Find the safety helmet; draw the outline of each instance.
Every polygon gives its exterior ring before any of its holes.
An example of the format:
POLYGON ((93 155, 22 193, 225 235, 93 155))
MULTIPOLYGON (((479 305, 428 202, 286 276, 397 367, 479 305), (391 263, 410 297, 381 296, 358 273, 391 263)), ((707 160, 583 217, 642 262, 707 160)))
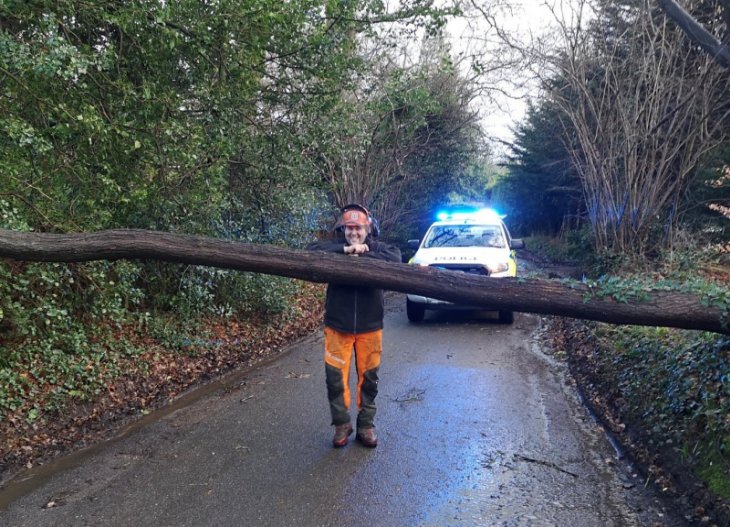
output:
POLYGON ((370 235, 376 238, 379 234, 379 228, 377 220, 371 215, 367 208, 359 204, 353 203, 341 208, 341 215, 333 229, 342 231, 348 225, 358 225, 370 227, 370 235))

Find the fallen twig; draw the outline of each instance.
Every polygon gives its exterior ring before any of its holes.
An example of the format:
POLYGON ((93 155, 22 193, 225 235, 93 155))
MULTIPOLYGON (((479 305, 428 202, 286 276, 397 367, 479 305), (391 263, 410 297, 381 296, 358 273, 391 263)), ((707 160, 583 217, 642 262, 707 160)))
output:
POLYGON ((575 478, 578 478, 578 475, 563 468, 552 462, 533 458, 519 454, 515 454, 514 457, 524 461, 538 464, 552 468, 569 475, 575 478))

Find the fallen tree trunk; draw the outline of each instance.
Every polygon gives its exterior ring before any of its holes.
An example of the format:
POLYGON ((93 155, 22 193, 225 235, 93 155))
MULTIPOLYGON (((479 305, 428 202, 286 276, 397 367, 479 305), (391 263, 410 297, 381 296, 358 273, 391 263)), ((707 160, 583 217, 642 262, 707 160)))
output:
POLYGON ((29 261, 62 262, 127 259, 151 259, 276 275, 312 281, 375 286, 388 290, 417 294, 489 309, 500 309, 594 320, 617 324, 662 326, 730 333, 730 322, 723 311, 702 301, 694 295, 669 291, 649 291, 641 301, 618 302, 599 289, 586 284, 537 279, 509 278, 493 279, 473 275, 314 251, 297 250, 267 245, 249 244, 218 239, 140 230, 112 230, 78 234, 57 234, 18 232, 0 229, 0 257, 29 261), (342 265, 344 258, 348 258, 347 265, 342 265))

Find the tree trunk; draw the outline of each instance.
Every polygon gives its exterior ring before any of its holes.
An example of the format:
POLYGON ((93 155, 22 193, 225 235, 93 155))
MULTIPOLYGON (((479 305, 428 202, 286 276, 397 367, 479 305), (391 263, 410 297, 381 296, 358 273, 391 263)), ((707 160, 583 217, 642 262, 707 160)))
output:
POLYGON ((723 8, 724 12, 723 16, 726 22, 726 34, 724 43, 718 40, 711 32, 706 29, 689 13, 674 0, 658 0, 658 4, 665 12, 681 29, 694 43, 698 45, 712 57, 715 61, 726 69, 730 71, 730 35, 730 3, 725 0, 723 8))
POLYGON ((0 257, 31 261, 78 262, 97 260, 136 259, 152 259, 277 275, 311 281, 373 286, 387 290, 413 293, 479 307, 572 317, 621 324, 662 326, 730 333, 730 323, 726 313, 716 307, 705 305, 695 296, 678 292, 660 291, 648 292, 647 298, 633 302, 618 302, 597 288, 581 283, 569 283, 539 279, 505 278, 497 279, 424 267, 418 267, 316 251, 305 251, 266 245, 251 244, 201 237, 140 230, 111 230, 80 234, 57 234, 18 232, 0 229, 0 257), (348 258, 347 265, 343 265, 343 258, 348 258))

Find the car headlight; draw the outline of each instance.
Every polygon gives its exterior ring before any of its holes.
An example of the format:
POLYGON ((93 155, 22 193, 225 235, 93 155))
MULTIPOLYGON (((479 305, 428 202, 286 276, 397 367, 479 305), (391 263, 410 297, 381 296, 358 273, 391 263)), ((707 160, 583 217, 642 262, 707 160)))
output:
POLYGON ((499 263, 487 265, 487 269, 489 270, 490 274, 493 274, 505 272, 509 270, 509 266, 508 263, 504 262, 499 262, 499 263))

